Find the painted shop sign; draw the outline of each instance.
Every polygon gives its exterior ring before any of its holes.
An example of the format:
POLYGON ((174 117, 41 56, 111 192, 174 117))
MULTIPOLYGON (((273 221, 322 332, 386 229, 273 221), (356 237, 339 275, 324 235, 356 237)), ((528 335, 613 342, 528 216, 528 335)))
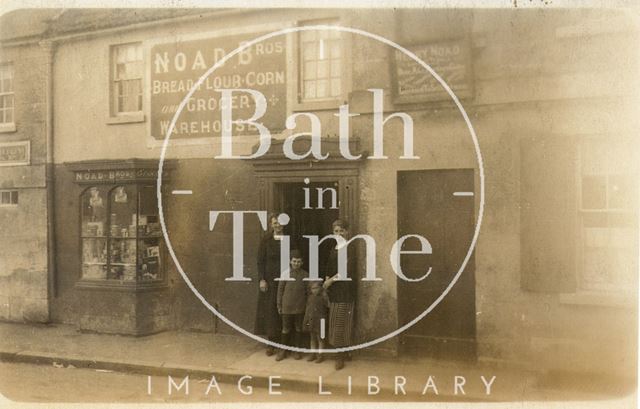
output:
MULTIPOLYGON (((221 94, 217 89, 252 89, 261 92, 267 100, 267 111, 259 120, 268 128, 280 130, 284 128, 286 112, 286 61, 285 38, 276 37, 254 45, 231 59, 209 76, 189 100, 177 119, 172 138, 218 137, 221 133, 221 113, 220 108, 221 94)), ((187 93, 203 74, 220 59, 243 43, 262 35, 254 33, 225 37, 211 38, 159 44, 152 47, 150 55, 150 103, 151 135, 157 139, 164 139, 177 108, 187 93)), ((249 94, 239 94, 232 96, 233 118, 248 119, 255 113, 255 101, 249 94)), ((233 124, 233 135, 257 135, 258 131, 251 125, 233 124)))
MULTIPOLYGON (((447 83, 459 99, 471 97, 473 89, 469 40, 463 39, 412 46, 406 47, 427 64, 447 83)), ((420 65, 404 53, 398 50, 394 50, 392 59, 393 65, 392 71, 393 75, 394 103, 408 103, 430 101, 441 101, 450 100, 450 96, 436 79, 420 65)))
POLYGON ((10 142, 0 143, 0 166, 6 166, 29 165, 30 161, 30 141, 21 141, 17 142, 10 142))
MULTIPOLYGON (((78 183, 113 182, 124 181, 157 180, 158 169, 123 169, 121 170, 102 170, 80 171, 75 171, 75 181, 78 183)), ((168 177, 168 172, 163 172, 163 177, 168 177)))

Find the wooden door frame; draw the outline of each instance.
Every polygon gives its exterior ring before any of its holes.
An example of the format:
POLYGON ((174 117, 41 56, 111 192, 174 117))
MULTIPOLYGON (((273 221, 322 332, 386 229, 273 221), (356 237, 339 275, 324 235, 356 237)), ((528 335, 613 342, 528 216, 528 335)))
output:
MULTIPOLYGON (((309 178, 313 182, 338 182, 339 212, 339 217, 347 219, 350 224, 350 231, 358 232, 359 187, 359 178, 360 168, 368 153, 359 151, 359 138, 350 138, 349 143, 351 153, 356 156, 361 154, 361 159, 355 160, 348 160, 340 155, 337 138, 321 138, 323 150, 329 154, 328 158, 324 160, 311 159, 293 160, 286 158, 282 152, 283 140, 272 140, 271 148, 278 153, 268 153, 251 161, 254 170, 254 174, 258 180, 258 187, 260 194, 260 208, 269 211, 278 211, 276 199, 276 183, 303 183, 305 178, 309 178)), ((308 149, 310 142, 310 138, 298 137, 299 148, 308 149)))

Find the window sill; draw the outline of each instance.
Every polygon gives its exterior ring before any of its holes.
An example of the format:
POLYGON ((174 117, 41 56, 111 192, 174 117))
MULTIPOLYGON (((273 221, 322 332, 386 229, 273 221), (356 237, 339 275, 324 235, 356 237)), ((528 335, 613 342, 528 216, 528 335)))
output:
POLYGON ((145 121, 145 117, 144 113, 140 112, 138 113, 127 113, 119 114, 116 116, 109 117, 106 122, 109 125, 113 125, 133 123, 139 123, 145 121))
POLYGON ((128 292, 140 292, 160 290, 167 288, 169 288, 165 280, 149 282, 127 282, 116 280, 100 280, 80 279, 75 285, 76 288, 87 290, 119 291, 128 292))
POLYGON ((17 130, 15 123, 3 123, 5 124, 0 124, 0 133, 7 133, 16 132, 16 128, 17 130))
MULTIPOLYGON (((334 99, 336 100, 305 101, 303 102, 298 102, 294 103, 292 110, 295 112, 304 112, 326 110, 338 110, 341 104, 340 100, 334 99)), ((346 104, 346 102, 343 103, 346 104)))
POLYGON ((579 291, 575 293, 568 293, 560 294, 560 304, 575 305, 593 306, 619 308, 635 308, 637 303, 631 294, 608 292, 579 291))

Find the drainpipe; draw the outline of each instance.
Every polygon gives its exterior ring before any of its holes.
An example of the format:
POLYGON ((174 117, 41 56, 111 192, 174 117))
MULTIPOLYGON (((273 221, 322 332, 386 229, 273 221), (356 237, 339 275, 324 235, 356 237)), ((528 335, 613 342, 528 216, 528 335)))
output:
POLYGON ((53 298, 57 297, 56 272, 55 210, 54 202, 55 198, 54 151, 53 112, 54 108, 53 101, 53 68, 55 49, 56 44, 49 40, 44 40, 39 43, 45 55, 45 113, 46 111, 45 124, 46 158, 45 169, 45 180, 47 212, 47 267, 48 271, 47 280, 47 294, 48 320, 51 321, 51 305, 53 298))

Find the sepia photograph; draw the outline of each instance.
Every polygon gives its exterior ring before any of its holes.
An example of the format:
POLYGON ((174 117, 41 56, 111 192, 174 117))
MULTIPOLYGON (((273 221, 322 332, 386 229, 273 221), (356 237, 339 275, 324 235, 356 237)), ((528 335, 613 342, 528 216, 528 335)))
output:
POLYGON ((117 2, 113 4, 56 0, 47 5, 25 0, 0 4, 0 407, 19 405, 178 404, 326 407, 637 408, 640 170, 640 10, 633 2, 560 0, 343 2, 117 2))

